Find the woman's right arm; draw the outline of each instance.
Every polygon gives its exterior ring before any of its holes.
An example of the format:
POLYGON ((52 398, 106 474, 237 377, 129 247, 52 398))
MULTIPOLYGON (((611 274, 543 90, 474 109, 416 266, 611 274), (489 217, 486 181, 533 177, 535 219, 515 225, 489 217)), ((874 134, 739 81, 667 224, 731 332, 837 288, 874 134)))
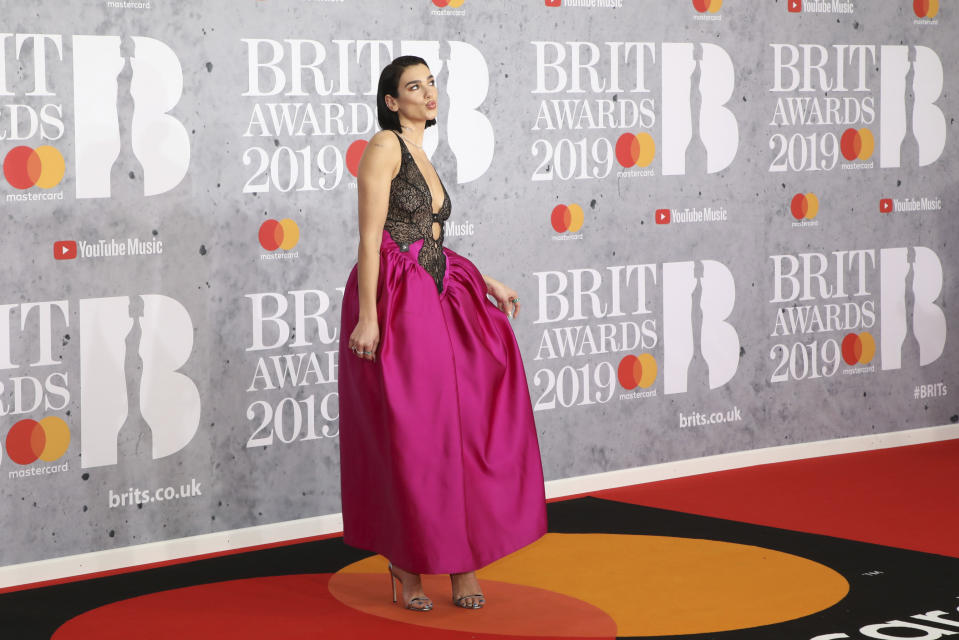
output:
POLYGON ((379 340, 379 330, 377 318, 376 293, 379 270, 379 252, 388 208, 390 185, 393 177, 399 169, 400 155, 399 143, 394 134, 387 131, 381 131, 374 136, 366 147, 359 166, 358 177, 359 242, 357 259, 358 271, 359 317, 358 322, 350 338, 350 346, 355 348, 365 359, 374 360, 379 340))

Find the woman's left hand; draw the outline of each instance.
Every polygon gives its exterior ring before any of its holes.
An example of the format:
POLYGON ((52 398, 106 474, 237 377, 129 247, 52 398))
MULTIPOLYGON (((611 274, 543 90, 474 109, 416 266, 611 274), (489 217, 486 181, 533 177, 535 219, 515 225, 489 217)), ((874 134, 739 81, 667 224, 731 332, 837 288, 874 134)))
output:
POLYGON ((488 293, 496 300, 498 308, 512 318, 517 317, 520 307, 519 296, 515 290, 496 280, 488 276, 484 276, 487 286, 488 293))

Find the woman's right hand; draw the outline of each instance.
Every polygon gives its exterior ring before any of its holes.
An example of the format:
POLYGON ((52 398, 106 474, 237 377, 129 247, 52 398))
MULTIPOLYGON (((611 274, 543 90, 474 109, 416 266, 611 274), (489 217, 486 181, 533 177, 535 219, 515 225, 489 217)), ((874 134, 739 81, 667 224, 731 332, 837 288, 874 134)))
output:
POLYGON ((374 361, 376 356, 376 352, 379 342, 379 331, 377 319, 367 320, 360 319, 357 324, 352 333, 349 340, 349 347, 358 357, 372 361, 374 361))

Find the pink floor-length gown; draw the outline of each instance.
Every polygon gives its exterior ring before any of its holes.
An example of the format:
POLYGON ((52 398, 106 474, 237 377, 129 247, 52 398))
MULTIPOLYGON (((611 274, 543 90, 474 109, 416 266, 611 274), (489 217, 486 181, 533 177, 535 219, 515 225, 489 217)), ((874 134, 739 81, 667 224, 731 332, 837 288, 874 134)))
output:
POLYGON ((432 238, 432 222, 444 222, 451 212, 448 193, 440 212, 434 215, 429 189, 401 138, 401 169, 391 185, 390 205, 382 240, 376 298, 380 340, 375 362, 363 360, 349 350, 349 339, 359 314, 357 269, 354 265, 346 284, 342 308, 339 371, 341 485, 345 543, 382 554, 403 569, 420 573, 451 573, 475 570, 536 540, 546 532, 544 484, 536 431, 523 364, 509 318, 487 298, 485 281, 473 263, 432 238))

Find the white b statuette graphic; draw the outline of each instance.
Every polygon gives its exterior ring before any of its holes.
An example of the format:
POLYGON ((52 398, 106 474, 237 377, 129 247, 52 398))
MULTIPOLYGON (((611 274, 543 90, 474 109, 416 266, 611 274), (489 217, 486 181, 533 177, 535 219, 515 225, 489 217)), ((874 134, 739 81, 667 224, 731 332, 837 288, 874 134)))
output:
POLYGON ((126 297, 86 299, 80 301, 81 395, 81 461, 84 468, 117 464, 118 436, 130 417, 133 403, 133 415, 140 415, 152 434, 152 458, 157 459, 180 451, 192 440, 199 426, 201 402, 199 392, 194 382, 177 370, 187 362, 193 347, 193 325, 187 310, 177 301, 164 295, 143 295, 137 302, 142 304, 142 317, 131 317, 131 299, 126 297), (138 357, 143 371, 137 381, 130 365, 138 357), (128 339, 132 331, 139 334, 138 344, 129 344, 128 339), (128 394, 128 383, 140 392, 128 394), (127 351, 136 348, 136 357, 127 351))
MULTIPOLYGON (((156 39, 145 37, 133 37, 135 55, 130 58, 132 73, 130 91, 134 106, 131 123, 132 149, 144 172, 144 195, 150 196, 168 192, 177 186, 186 174, 190 159, 190 143, 188 133, 181 122, 169 114, 182 97, 183 75, 179 59, 170 47, 156 39)), ((76 192, 78 198, 105 198, 111 195, 111 173, 121 148, 118 106, 118 79, 126 63, 121 53, 121 38, 117 36, 73 36, 75 129, 76 133, 76 192)))

